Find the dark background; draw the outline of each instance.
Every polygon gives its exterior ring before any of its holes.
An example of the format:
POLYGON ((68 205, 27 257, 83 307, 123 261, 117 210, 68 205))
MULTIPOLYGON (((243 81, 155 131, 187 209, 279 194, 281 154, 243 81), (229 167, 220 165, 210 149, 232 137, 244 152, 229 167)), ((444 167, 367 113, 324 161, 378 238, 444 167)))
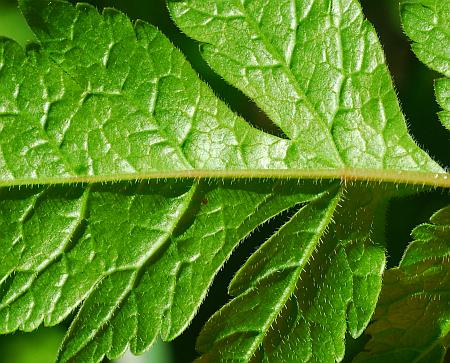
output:
MULTIPOLYGON (((362 6, 367 17, 375 26, 385 50, 387 61, 394 80, 402 107, 408 121, 409 128, 415 139, 430 155, 444 167, 450 167, 450 133, 440 124, 436 115, 439 108, 435 101, 433 89, 433 81, 440 76, 427 68, 417 60, 411 51, 408 41, 401 30, 397 1, 389 0, 361 0, 362 6)), ((202 79, 207 82, 218 95, 229 104, 232 109, 255 124, 270 128, 271 122, 266 122, 265 116, 258 109, 256 105, 240 92, 228 85, 218 76, 212 72, 200 56, 198 43, 188 38, 179 31, 170 19, 166 9, 164 0, 99 0, 89 2, 99 7, 112 6, 124 12, 133 19, 139 18, 157 25, 187 57, 202 79)), ((262 241, 266 240, 273 228, 284 222, 289 215, 283 214, 254 234, 239 247, 217 278, 193 323, 181 336, 171 343, 158 343, 151 353, 138 359, 124 358, 120 362, 155 362, 159 363, 172 362, 181 363, 190 362, 197 356, 194 348, 197 334, 209 316, 230 299, 226 290, 231 277, 262 241)), ((450 202, 450 193, 440 190, 436 190, 392 201, 390 206, 386 233, 389 267, 395 266, 399 261, 406 245, 411 240, 410 233, 414 226, 427 221, 433 212, 450 202)), ((53 360, 65 329, 71 321, 67 321, 61 327, 41 329, 31 334, 21 333, 0 337, 0 363, 47 363, 53 360)), ((14 39, 23 45, 34 38, 17 9, 16 0, 0 0, 0 34, 14 39)), ((367 339, 366 335, 354 341, 349 337, 346 361, 350 361, 353 354, 359 350, 367 339)))

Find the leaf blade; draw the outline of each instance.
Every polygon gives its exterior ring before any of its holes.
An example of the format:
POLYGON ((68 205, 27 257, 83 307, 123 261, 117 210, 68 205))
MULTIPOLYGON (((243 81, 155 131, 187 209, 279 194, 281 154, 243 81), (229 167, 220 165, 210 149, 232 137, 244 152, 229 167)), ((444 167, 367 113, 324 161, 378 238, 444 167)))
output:
POLYGON ((448 45, 450 44, 450 38, 449 34, 450 30, 449 22, 450 18, 450 5, 446 2, 439 3, 439 2, 427 0, 402 0, 400 9, 402 22, 405 32, 412 41, 412 48, 417 57, 426 65, 432 69, 442 74, 447 77, 436 81, 435 90, 438 103, 444 110, 438 114, 444 127, 450 130, 450 122, 449 118, 450 106, 449 102, 450 92, 450 50, 448 45))
MULTIPOLYGON (((6 249, 18 249, 1 274, 3 304, 0 310, 0 325, 3 331, 32 330, 43 322, 50 325, 59 322, 83 302, 61 350, 59 360, 98 361, 104 357, 117 358, 129 344, 135 354, 147 350, 158 334, 172 340, 188 326, 214 277, 236 245, 256 227, 286 209, 304 202, 309 210, 334 187, 332 183, 295 185, 297 181, 277 182, 278 170, 301 172, 331 170, 346 181, 360 166, 401 173, 403 169, 425 174, 432 179, 443 170, 415 145, 407 133, 375 33, 363 18, 356 1, 332 2, 329 10, 322 1, 305 10, 305 22, 315 23, 310 14, 321 12, 334 22, 331 39, 346 31, 349 44, 358 43, 340 23, 350 19, 360 25, 376 51, 366 66, 382 70, 369 78, 370 88, 348 91, 357 99, 364 96, 369 108, 327 108, 316 99, 322 91, 331 100, 327 89, 338 77, 326 67, 323 90, 319 78, 309 95, 298 85, 305 80, 285 65, 274 81, 290 98, 286 104, 276 99, 277 87, 255 99, 266 99, 272 118, 281 125, 291 139, 282 139, 254 129, 230 111, 197 76, 184 58, 157 29, 140 21, 134 25, 118 11, 106 10, 101 15, 90 5, 71 6, 66 1, 22 0, 21 5, 42 46, 30 48, 26 54, 11 41, 0 40, 0 181, 6 185, 59 181, 66 192, 62 222, 47 212, 41 204, 32 214, 35 201, 47 187, 33 187, 29 195, 1 188, 4 206, 19 196, 12 209, 0 209, 0 223, 10 229, 2 242, 6 249), (231 180, 222 182, 218 173, 209 186, 191 178, 163 185, 159 182, 144 183, 154 175, 207 176, 213 172, 231 173, 242 170, 272 177, 270 181, 253 181, 249 188, 243 179, 234 186, 231 180), (53 245, 42 245, 31 237, 17 245, 15 238, 22 227, 35 223, 39 213, 45 215, 43 228, 53 232, 59 226, 53 245), (140 183, 100 185, 93 182, 114 181, 122 177, 126 180, 146 179, 140 183), (342 117, 342 139, 334 139, 334 117, 342 117), (281 115, 285 104, 299 106, 292 115, 281 115), (338 112, 355 111, 355 124, 344 116, 338 112), (308 124, 304 131, 297 124, 296 116, 308 124), (73 181, 88 182, 88 186, 70 187, 73 181), (393 149, 385 153, 381 144, 386 141, 393 149), (40 246, 48 255, 39 261, 40 246), (373 123, 360 123, 359 115, 373 123), (153 290, 160 285, 164 296, 153 290), (378 163, 387 155, 389 162, 378 163), (91 321, 92 313, 101 313, 91 321), (22 264, 32 269, 22 271, 22 264), (220 245, 214 240, 220 234, 220 245)), ((299 333, 305 343, 302 354, 314 361, 331 361, 343 358, 345 330, 358 337, 370 318, 379 292, 384 259, 381 236, 371 231, 374 212, 364 210, 361 229, 349 225, 353 235, 347 235, 333 225, 330 246, 317 249, 323 266, 313 262, 306 273, 312 293, 307 297, 283 295, 289 306, 274 316, 283 315, 289 324, 293 306, 301 301, 307 327, 294 324, 291 344, 299 333), (323 313, 312 305, 329 300, 334 294, 332 283, 315 291, 317 283, 312 272, 323 272, 330 282, 337 276, 342 285, 336 303, 324 314, 337 323, 332 333, 322 326, 323 313), (313 334, 322 345, 310 349, 309 340, 313 334), (337 264, 326 262, 329 256, 336 256, 337 264)), ((272 67, 274 62, 291 64, 300 53, 294 51, 296 41, 289 32, 264 33, 265 38, 257 58, 272 67), (286 49, 280 57, 279 44, 286 49)), ((202 6, 220 5, 232 20, 242 21, 242 2, 207 1, 202 6)), ((338 69, 348 75, 360 60, 333 54, 338 69)), ((268 334, 265 348, 289 356, 287 345, 268 334)), ((371 204, 371 197, 350 188, 354 206, 361 201, 371 204)), ((316 44, 326 53, 334 51, 337 43, 327 46, 328 34, 316 44)), ((289 29, 298 19, 285 17, 279 26, 289 29)), ((60 205, 46 196, 43 200, 57 210, 60 205)), ((257 10, 260 1, 246 2, 257 10)), ((297 278, 289 279, 290 292, 297 278)), ((288 2, 271 5, 283 9, 288 2)), ((254 15, 246 8, 245 20, 254 15)), ((251 37, 241 44, 259 40, 251 37)), ((343 95, 343 104, 352 97, 343 95)), ((212 46, 205 45, 205 56, 212 46)), ((254 21, 247 21, 254 31, 254 21)), ((285 264, 286 255, 278 259, 285 264)), ((242 40, 242 31, 235 39, 242 40)))
MULTIPOLYGON (((338 1, 285 1, 269 3, 260 0, 244 2, 236 1, 226 2, 188 0, 169 2, 172 15, 179 27, 188 35, 205 44, 203 54, 210 66, 230 83, 252 98, 289 137, 292 141, 291 152, 299 154, 299 158, 311 157, 310 168, 334 168, 344 165, 351 168, 395 169, 434 169, 416 148, 414 142, 407 135, 407 130, 377 36, 372 26, 364 19, 358 2, 354 0, 338 1), (289 65, 280 55, 281 48, 298 47, 289 65)), ((289 167, 297 167, 293 162, 289 167)))
POLYGON ((368 324, 378 298, 385 261, 383 239, 385 195, 367 196, 366 191, 351 187, 346 190, 348 200, 342 197, 343 190, 339 190, 337 195, 331 194, 299 211, 297 220, 293 218, 258 250, 246 263, 237 274, 230 286, 230 292, 236 297, 215 314, 206 324, 198 339, 198 348, 204 355, 198 360, 207 362, 232 360, 259 362, 272 361, 331 362, 343 360, 345 347, 344 338, 347 329, 354 338, 359 336, 368 324), (278 235, 291 228, 295 232, 286 239, 278 235), (362 226, 355 227, 351 223, 357 215, 362 226), (313 245, 313 249, 303 248, 309 242, 313 245), (324 207, 327 202, 327 197, 335 201, 324 207), (320 217, 328 212, 328 216, 323 222, 320 217), (291 292, 284 294, 283 286, 291 292), (312 257, 306 258, 307 253, 312 253, 312 257), (309 219, 306 210, 312 213, 309 219), (317 235, 313 233, 318 225, 317 235))

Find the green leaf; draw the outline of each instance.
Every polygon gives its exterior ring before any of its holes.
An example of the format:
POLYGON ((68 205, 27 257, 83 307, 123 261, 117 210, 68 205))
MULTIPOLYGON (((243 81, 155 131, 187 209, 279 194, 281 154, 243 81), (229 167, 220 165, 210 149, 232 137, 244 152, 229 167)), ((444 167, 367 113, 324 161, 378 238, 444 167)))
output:
POLYGON ((258 0, 246 1, 184 0, 169 3, 172 15, 176 22, 185 33, 202 43, 202 54, 212 68, 226 80, 252 98, 284 132, 292 142, 287 155, 295 154, 294 159, 305 158, 315 161, 313 167, 334 167, 403 169, 435 169, 417 149, 407 132, 405 121, 400 109, 380 44, 372 25, 364 19, 358 1, 354 0, 336 1, 269 1, 258 0))
POLYGON ((352 188, 347 193, 348 200, 342 201, 341 192, 334 192, 304 207, 282 228, 267 241, 247 262, 236 275, 230 286, 230 293, 238 296, 216 313, 207 323, 198 339, 198 350, 206 353, 199 361, 212 362, 220 361, 309 362, 330 362, 341 361, 344 355, 345 347, 343 338, 347 329, 355 337, 360 335, 369 321, 381 287, 381 275, 384 269, 385 260, 383 242, 385 195, 378 190, 376 194, 364 188, 352 188), (356 217, 359 223, 353 224, 356 217))
POLYGON ((447 77, 437 81, 435 86, 437 99, 443 110, 440 114, 440 119, 445 127, 450 131, 450 25, 450 3, 447 1, 425 0, 402 0, 401 5, 401 14, 403 26, 406 33, 413 41, 412 48, 417 57, 426 65, 447 77))
MULTIPOLYGON (((94 352, 99 355, 106 351, 109 357, 115 357, 121 354, 130 338, 132 351, 138 353, 148 348, 159 332, 165 340, 172 339, 181 333, 189 323, 203 298, 212 279, 238 242, 257 226, 269 218, 292 205, 310 200, 320 193, 320 188, 300 188, 294 193, 289 185, 280 185, 268 183, 258 188, 236 188, 232 186, 214 187, 208 192, 201 193, 199 199, 208 201, 207 205, 203 205, 197 213, 191 209, 187 210, 183 217, 188 219, 189 228, 181 227, 175 235, 166 232, 165 245, 160 252, 146 251, 150 261, 144 261, 139 276, 128 289, 132 289, 126 302, 111 302, 112 295, 120 299, 123 289, 118 287, 118 283, 105 281, 106 285, 101 287, 86 300, 63 346, 62 358, 76 356, 82 362, 94 352), (91 342, 86 337, 103 325, 103 319, 111 319, 107 329, 103 328, 91 342), (104 316, 99 313, 99 305, 104 305, 104 316), (118 304, 122 304, 121 309, 111 316, 118 304), (194 222, 190 221, 194 212, 196 218, 194 222), (99 316, 93 322, 92 315, 99 316), (106 348, 99 348, 103 343, 106 348), (81 329, 87 333, 83 335, 81 329)), ((125 240, 124 255, 129 248, 135 249, 133 241, 125 240)), ((145 249, 153 238, 147 234, 143 243, 145 249)), ((162 211, 157 211, 162 219, 167 219, 167 214, 162 211)), ((199 208, 197 199, 193 204, 193 208, 199 208)), ((158 203, 148 207, 155 210, 158 203)), ((121 273, 118 278, 129 279, 121 273)), ((105 227, 110 228, 107 222, 105 227)), ((99 357, 91 360, 96 361, 99 357)))
POLYGON ((377 302, 384 265, 384 216, 389 197, 401 194, 391 184, 399 181, 409 193, 411 184, 450 187, 450 177, 409 137, 376 34, 363 16, 357 1, 182 1, 169 4, 174 19, 187 34, 201 41, 204 57, 221 76, 251 97, 285 134, 284 139, 256 129, 231 111, 196 74, 184 57, 155 27, 141 21, 134 23, 117 10, 107 9, 101 14, 89 4, 72 5, 63 0, 20 0, 20 7, 39 42, 24 49, 9 39, 0 39, 0 257, 0 333, 35 330, 40 324, 54 325, 77 312, 60 350, 58 361, 93 362, 117 358, 129 347, 136 355, 148 349, 159 335, 166 341, 179 336, 192 320, 216 275, 237 245, 263 223, 287 210, 298 210, 242 267, 229 289, 235 298, 207 323, 198 344, 205 360, 222 361, 227 359, 332 362, 343 359, 346 332, 357 338, 368 324, 377 302), (375 183, 347 183, 350 179, 375 183))
POLYGON ((76 8, 66 2, 56 1, 43 5, 41 1, 23 1, 22 7, 45 52, 30 49, 26 56, 20 47, 10 41, 2 41, 0 49, 0 58, 4 64, 1 75, 2 149, 0 172, 3 181, 40 182, 45 179, 58 180, 81 175, 100 176, 135 175, 128 178, 142 178, 144 173, 155 171, 240 168, 285 168, 287 141, 255 130, 231 112, 196 75, 183 57, 156 28, 140 21, 133 25, 123 14, 108 8, 102 16, 91 6, 79 4, 76 8))
POLYGON ((414 229, 413 233, 414 241, 409 246, 398 268, 391 269, 385 275, 382 293, 373 322, 366 331, 373 337, 366 347, 367 352, 361 353, 355 362, 437 362, 444 362, 444 358, 450 343, 450 227, 450 205, 431 216, 431 224, 423 224, 414 229))
POLYGON ((237 243, 258 225, 286 208, 316 198, 323 187, 293 184, 265 183, 236 187, 227 183, 223 185, 209 185, 187 182, 149 184, 145 183, 68 188, 46 187, 39 194, 26 190, 5 193, 1 200, 0 219, 9 232, 2 240, 2 255, 8 263, 2 272, 3 290, 0 314, 0 329, 4 333, 19 329, 27 331, 35 329, 44 319, 47 325, 59 323, 81 302, 85 300, 62 349, 61 362, 70 356, 79 356, 80 361, 85 361, 92 348, 98 356, 92 355, 92 361, 97 361, 106 353, 112 358, 121 355, 130 339, 132 352, 139 353, 148 348, 159 333, 167 340, 176 336, 186 327, 204 297, 213 277, 237 243), (88 208, 78 208, 81 203, 88 208))
POLYGON ((413 40, 412 48, 414 52, 420 60, 431 68, 450 78, 450 25, 448 20, 450 16, 450 5, 447 1, 425 0, 401 0, 401 17, 405 32, 413 40))

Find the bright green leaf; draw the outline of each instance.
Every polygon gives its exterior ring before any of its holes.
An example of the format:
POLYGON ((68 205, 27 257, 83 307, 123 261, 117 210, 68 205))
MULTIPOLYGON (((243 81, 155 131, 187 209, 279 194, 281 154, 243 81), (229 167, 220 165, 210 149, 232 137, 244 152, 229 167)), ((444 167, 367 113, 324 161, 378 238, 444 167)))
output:
POLYGON ((401 13, 402 21, 406 34, 410 37, 413 42, 412 46, 413 50, 419 59, 431 68, 450 78, 450 4, 448 1, 426 0, 401 0, 401 13))
POLYGON ((413 41, 412 48, 414 52, 423 63, 447 77, 436 81, 436 94, 438 102, 444 111, 440 112, 440 118, 444 126, 450 130, 450 81, 448 77, 450 77, 450 2, 446 1, 428 0, 402 0, 401 5, 401 13, 403 25, 406 33, 413 41))
POLYGON ((288 152, 296 161, 299 157, 315 161, 313 167, 335 167, 404 169, 434 169, 417 149, 407 132, 405 121, 400 109, 380 44, 372 25, 364 19, 358 1, 354 0, 335 1, 321 0, 246 1, 184 0, 169 3, 175 21, 186 34, 203 43, 202 52, 209 65, 226 80, 252 98, 284 132, 292 142, 288 152))
POLYGON ((191 322, 214 278, 239 242, 262 224, 286 210, 299 209, 242 267, 229 289, 237 297, 210 319, 199 339, 199 348, 209 362, 228 359, 333 362, 343 359, 346 332, 357 338, 368 324, 377 302, 384 265, 384 214, 389 197, 397 193, 391 186, 392 182, 450 187, 449 176, 409 137, 376 34, 362 15, 358 1, 181 1, 168 4, 178 25, 189 35, 201 41, 204 57, 222 77, 251 97, 284 133, 284 139, 256 129, 232 111, 200 80, 182 54, 154 27, 141 21, 133 23, 117 10, 107 9, 101 14, 88 4, 72 5, 65 1, 20 0, 20 6, 39 43, 24 50, 11 40, 0 39, 0 249, 0 332, 34 331, 40 324, 55 325, 78 310, 57 357, 59 361, 99 362, 105 357, 116 359, 130 347, 134 354, 147 350, 159 335, 165 340, 175 339, 191 322), (307 178, 343 179, 344 183, 333 181, 303 181, 307 178), (366 185, 345 182, 350 179, 376 182, 366 185))

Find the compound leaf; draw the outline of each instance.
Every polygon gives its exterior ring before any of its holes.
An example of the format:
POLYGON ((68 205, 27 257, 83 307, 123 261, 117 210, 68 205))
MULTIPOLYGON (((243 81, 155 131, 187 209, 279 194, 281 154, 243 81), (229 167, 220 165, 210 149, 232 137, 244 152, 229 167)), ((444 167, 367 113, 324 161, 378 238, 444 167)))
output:
POLYGON ((403 176, 403 183, 449 186, 448 176, 409 136, 374 28, 363 17, 357 1, 224 1, 218 0, 169 2, 174 20, 187 34, 203 42, 202 53, 212 67, 229 82, 251 97, 284 133, 282 138, 255 128, 233 112, 201 81, 184 57, 157 28, 138 20, 135 24, 117 10, 105 9, 102 14, 88 4, 73 5, 63 0, 20 0, 20 7, 40 43, 29 45, 26 51, 11 40, 0 39, 0 254, 0 332, 7 333, 56 324, 78 311, 59 352, 58 361, 95 362, 119 357, 129 346, 134 354, 147 350, 159 334, 167 341, 176 337, 189 325, 215 276, 240 241, 265 222, 287 210, 298 210, 244 265, 229 287, 234 299, 209 320, 199 338, 198 345, 205 361, 241 360, 334 362, 343 359, 347 330, 355 338, 364 331, 376 306, 384 264, 384 216, 388 198, 397 191, 389 185, 403 176), (306 176, 379 181, 369 185, 299 180, 306 176), (267 179, 233 180, 229 176, 238 178, 259 176, 267 179))

